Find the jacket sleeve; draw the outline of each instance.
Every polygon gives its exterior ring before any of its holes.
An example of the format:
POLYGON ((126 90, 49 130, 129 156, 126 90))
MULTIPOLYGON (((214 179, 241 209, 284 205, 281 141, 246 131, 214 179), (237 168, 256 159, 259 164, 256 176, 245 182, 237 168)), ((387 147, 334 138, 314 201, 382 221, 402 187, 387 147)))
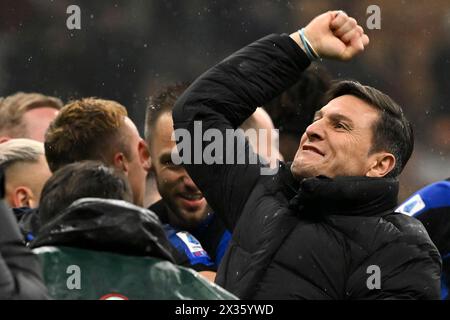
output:
POLYGON ((9 299, 48 299, 47 291, 42 281, 40 266, 38 259, 23 243, 19 229, 12 212, 7 207, 3 201, 0 201, 0 300, 9 299))
MULTIPOLYGON (((245 148, 239 149, 239 143, 234 140, 234 145, 228 145, 227 135, 234 130, 260 106, 273 98, 297 81, 301 73, 310 63, 306 55, 287 34, 281 35, 270 35, 245 47, 206 72, 195 81, 178 100, 173 111, 173 118, 176 137, 181 130, 187 131, 192 138, 190 144, 191 148, 190 163, 183 163, 193 180, 204 194, 209 204, 215 212, 221 215, 229 229, 233 230, 248 197, 254 186, 261 177, 262 163, 249 161, 254 154, 245 140, 245 148), (223 139, 221 154, 222 160, 207 164, 203 161, 196 161, 195 157, 204 154, 208 142, 202 141, 200 148, 196 148, 195 141, 198 137, 198 132, 203 133, 210 129, 219 132, 223 139), (237 157, 243 155, 241 150, 245 152, 246 164, 239 164, 237 157), (229 154, 233 155, 234 162, 228 159, 229 154), (201 120, 201 131, 197 131, 199 122, 201 120)), ((237 138, 244 140, 242 134, 236 133, 237 138)))
POLYGON ((347 297, 357 299, 369 299, 436 300, 440 299, 441 258, 437 249, 431 241, 420 221, 413 221, 406 227, 414 231, 404 233, 396 240, 387 243, 371 254, 350 276, 347 289, 347 297))

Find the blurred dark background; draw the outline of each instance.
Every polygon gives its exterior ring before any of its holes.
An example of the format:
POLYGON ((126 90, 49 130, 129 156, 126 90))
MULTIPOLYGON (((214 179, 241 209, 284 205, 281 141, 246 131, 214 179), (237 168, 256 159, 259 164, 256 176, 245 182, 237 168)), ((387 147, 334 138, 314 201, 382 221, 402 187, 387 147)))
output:
POLYGON ((323 62, 334 78, 354 78, 365 84, 374 86, 390 95, 401 104, 414 125, 416 137, 416 149, 402 177, 401 200, 424 185, 450 176, 450 0, 423 1, 419 0, 379 1, 311 0, 248 0, 244 1, 166 0, 77 1, 71 0, 0 0, 0 97, 19 91, 35 91, 60 97, 65 101, 86 96, 95 96, 117 100, 127 106, 131 117, 142 131, 146 104, 149 96, 161 87, 175 81, 189 81, 239 48, 269 33, 293 32, 317 15, 327 10, 342 9, 359 20, 371 38, 371 44, 364 54, 349 63, 323 62), (365 27, 367 18, 366 8, 374 4, 381 8, 381 30, 369 30, 365 27), (67 7, 74 4, 81 8, 81 30, 67 30, 67 7))

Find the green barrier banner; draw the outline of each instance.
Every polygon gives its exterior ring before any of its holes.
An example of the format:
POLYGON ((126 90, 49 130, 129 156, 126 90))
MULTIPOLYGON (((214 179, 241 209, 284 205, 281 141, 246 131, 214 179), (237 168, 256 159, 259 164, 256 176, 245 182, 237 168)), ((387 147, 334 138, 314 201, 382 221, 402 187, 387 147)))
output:
POLYGON ((44 279, 50 294, 54 299, 69 300, 169 300, 237 300, 235 296, 218 286, 211 283, 192 270, 172 264, 171 262, 149 257, 139 257, 122 255, 111 253, 64 247, 40 247, 32 251, 40 257, 43 268, 44 279))

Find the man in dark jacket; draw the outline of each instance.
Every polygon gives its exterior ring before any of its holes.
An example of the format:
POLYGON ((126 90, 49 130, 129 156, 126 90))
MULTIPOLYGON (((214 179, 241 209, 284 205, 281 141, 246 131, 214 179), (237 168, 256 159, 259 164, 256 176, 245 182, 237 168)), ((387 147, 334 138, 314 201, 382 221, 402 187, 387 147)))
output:
POLYGON ((3 171, 0 169, 0 299, 47 299, 47 291, 42 281, 41 268, 38 259, 23 243, 21 235, 13 214, 3 200, 4 194, 4 188, 3 171))
POLYGON ((407 216, 393 213, 397 203, 398 183, 396 179, 410 157, 413 147, 412 129, 399 106, 387 96, 375 89, 350 81, 339 83, 330 93, 329 103, 316 113, 314 122, 307 128, 291 167, 281 163, 277 173, 271 176, 260 164, 249 161, 254 158, 246 142, 244 151, 235 147, 243 136, 237 132, 230 143, 226 139, 254 110, 293 84, 304 69, 317 57, 348 60, 363 50, 370 40, 355 20, 340 11, 321 14, 299 32, 289 35, 270 35, 242 49, 205 73, 180 97, 173 112, 174 125, 180 154, 173 161, 182 163, 215 212, 223 218, 233 235, 215 281, 241 298, 254 299, 439 299, 440 255, 420 222, 407 216))

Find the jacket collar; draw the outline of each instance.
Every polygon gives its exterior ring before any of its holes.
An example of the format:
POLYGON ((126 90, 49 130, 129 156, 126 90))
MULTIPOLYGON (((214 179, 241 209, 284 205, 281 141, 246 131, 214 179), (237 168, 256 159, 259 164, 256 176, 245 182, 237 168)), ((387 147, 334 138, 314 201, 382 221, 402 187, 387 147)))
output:
POLYGON ((367 216, 382 216, 392 213, 397 205, 397 199, 399 187, 398 180, 387 178, 351 177, 339 177, 332 179, 322 176, 318 176, 320 177, 304 179, 300 184, 297 194, 290 202, 290 208, 315 215, 319 214, 324 215, 367 216))
POLYGON ((292 162, 285 163, 280 161, 279 174, 283 192, 287 199, 292 199, 296 195, 298 191, 300 186, 300 182, 294 177, 291 171, 291 168, 292 162))

